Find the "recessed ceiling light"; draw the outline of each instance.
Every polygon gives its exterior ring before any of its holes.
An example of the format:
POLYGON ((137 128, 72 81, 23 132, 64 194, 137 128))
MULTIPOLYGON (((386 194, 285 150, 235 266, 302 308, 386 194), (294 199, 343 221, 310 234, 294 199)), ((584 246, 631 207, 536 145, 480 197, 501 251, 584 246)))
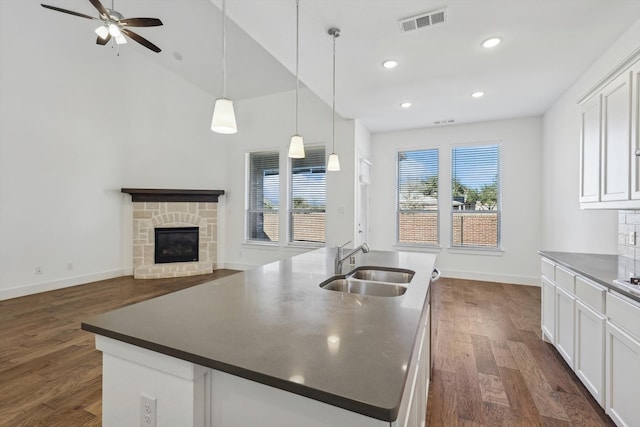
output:
POLYGON ((496 46, 502 42, 502 38, 498 37, 492 37, 487 39, 482 42, 482 46, 486 48, 492 48, 496 46))
POLYGON ((485 92, 481 91, 473 92, 471 96, 475 98, 479 98, 485 95, 485 92))
POLYGON ((387 69, 391 69, 396 67, 399 64, 398 61, 394 60, 385 60, 382 64, 383 67, 387 69))
POLYGON ((412 103, 408 102, 404 102, 400 104, 401 107, 405 109, 407 109, 411 107, 412 105, 412 103))

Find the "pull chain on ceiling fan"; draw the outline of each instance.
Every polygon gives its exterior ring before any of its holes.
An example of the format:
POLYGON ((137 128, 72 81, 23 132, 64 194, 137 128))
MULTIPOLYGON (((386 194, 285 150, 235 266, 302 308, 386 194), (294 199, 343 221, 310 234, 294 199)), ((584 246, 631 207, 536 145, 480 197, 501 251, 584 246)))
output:
POLYGON ((88 0, 99 12, 99 18, 94 17, 81 13, 45 4, 41 4, 42 7, 56 11, 92 20, 101 21, 102 25, 95 30, 98 36, 96 43, 100 45, 106 45, 113 38, 118 45, 127 43, 126 36, 156 53, 162 50, 151 42, 138 34, 128 29, 127 27, 151 27, 163 25, 162 20, 155 18, 125 18, 122 14, 115 10, 112 2, 111 9, 105 8, 99 0, 88 0))

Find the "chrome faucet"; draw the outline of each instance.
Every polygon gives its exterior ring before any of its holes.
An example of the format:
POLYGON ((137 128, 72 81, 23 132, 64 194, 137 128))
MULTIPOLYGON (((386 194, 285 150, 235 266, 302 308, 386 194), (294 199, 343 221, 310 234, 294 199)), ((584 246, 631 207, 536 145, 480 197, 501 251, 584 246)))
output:
POLYGON ((335 274, 342 274, 342 270, 343 262, 348 258, 354 256, 357 252, 362 251, 363 253, 367 253, 371 250, 367 243, 364 243, 354 249, 343 255, 343 247, 351 241, 337 247, 335 262, 335 274))

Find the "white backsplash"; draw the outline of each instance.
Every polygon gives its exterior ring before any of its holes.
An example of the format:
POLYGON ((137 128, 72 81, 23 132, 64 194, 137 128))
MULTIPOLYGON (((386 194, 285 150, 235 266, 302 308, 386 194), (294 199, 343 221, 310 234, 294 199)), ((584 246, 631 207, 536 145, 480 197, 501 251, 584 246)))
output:
POLYGON ((618 255, 640 260, 640 210, 618 210, 618 255), (636 232, 636 244, 632 245, 630 241, 630 232, 636 232))

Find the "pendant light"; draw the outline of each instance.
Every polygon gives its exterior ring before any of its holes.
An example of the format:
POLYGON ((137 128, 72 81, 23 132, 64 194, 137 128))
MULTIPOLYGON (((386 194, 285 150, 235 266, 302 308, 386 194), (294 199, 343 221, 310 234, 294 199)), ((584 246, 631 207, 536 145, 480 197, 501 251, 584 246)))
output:
POLYGON ((336 87, 335 80, 336 82, 335 63, 336 54, 335 45, 335 39, 340 36, 340 30, 337 28, 332 28, 328 30, 328 34, 333 37, 333 82, 332 105, 332 138, 333 146, 332 153, 328 156, 327 171, 340 171, 340 165, 338 156, 335 152, 335 85, 336 87))
POLYGON ((295 119, 295 133, 291 138, 288 155, 289 158, 305 158, 304 144, 302 136, 298 134, 299 89, 299 0, 296 0, 296 62, 295 66, 296 72, 295 119))
POLYGON ((232 100, 226 98, 226 0, 222 0, 222 48, 223 52, 222 59, 223 89, 222 97, 217 99, 216 98, 211 126, 211 130, 217 133, 226 134, 233 134, 237 132, 236 120, 232 100))

